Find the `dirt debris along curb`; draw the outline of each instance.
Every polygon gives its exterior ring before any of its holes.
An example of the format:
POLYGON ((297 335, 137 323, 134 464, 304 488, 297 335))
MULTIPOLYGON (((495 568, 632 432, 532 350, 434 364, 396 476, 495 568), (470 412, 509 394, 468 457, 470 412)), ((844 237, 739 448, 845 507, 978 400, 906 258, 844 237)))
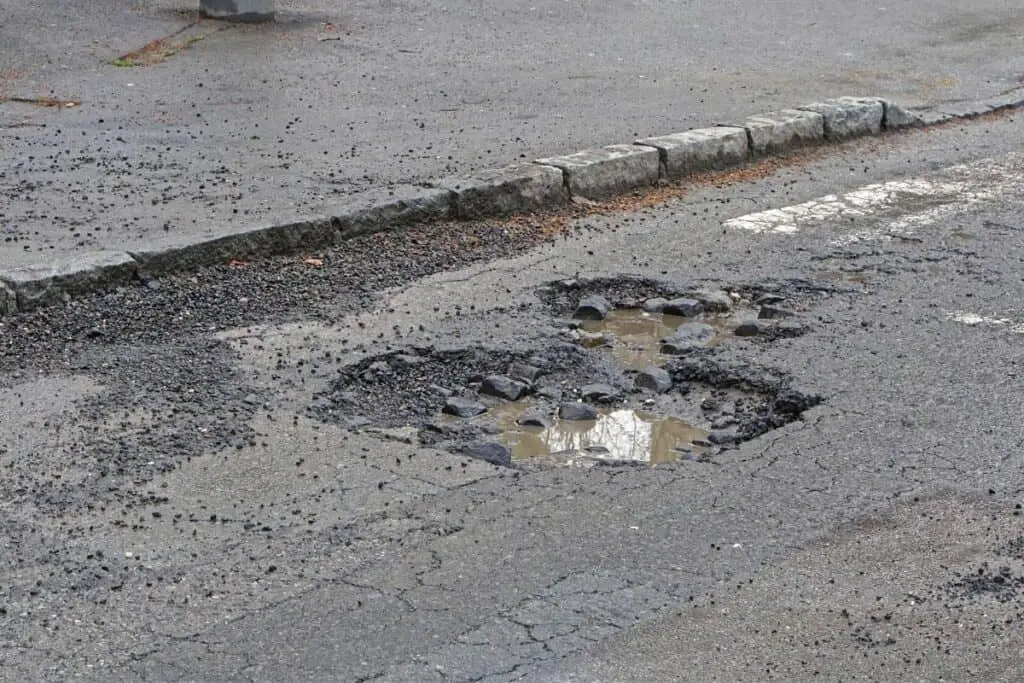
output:
POLYGON ((280 255, 333 246, 351 237, 407 225, 454 218, 476 219, 560 208, 575 198, 603 199, 711 170, 720 170, 811 146, 907 128, 928 126, 1024 106, 1024 92, 1017 91, 984 101, 925 110, 909 110, 879 97, 844 97, 750 117, 743 121, 535 160, 464 177, 449 177, 421 186, 405 185, 370 191, 332 208, 330 215, 302 216, 268 225, 225 229, 222 233, 200 238, 172 237, 133 251, 94 251, 54 262, 0 271, 0 316, 56 305, 75 297, 162 273, 187 270, 240 259, 280 255))

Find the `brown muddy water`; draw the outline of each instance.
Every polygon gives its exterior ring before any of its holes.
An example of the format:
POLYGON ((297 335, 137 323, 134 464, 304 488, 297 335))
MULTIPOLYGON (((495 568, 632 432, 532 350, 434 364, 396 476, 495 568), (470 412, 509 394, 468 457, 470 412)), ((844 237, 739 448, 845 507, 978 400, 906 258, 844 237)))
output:
POLYGON ((702 322, 714 328, 716 335, 706 344, 712 346, 731 336, 736 326, 736 319, 730 315, 701 315, 693 318, 657 313, 647 313, 643 309, 613 309, 604 320, 581 322, 581 328, 588 336, 582 341, 589 346, 608 346, 614 358, 624 367, 636 370, 663 365, 667 358, 660 350, 662 339, 669 336, 683 323, 702 322))
POLYGON ((520 425, 519 421, 525 413, 535 410, 531 401, 518 401, 493 408, 488 414, 502 430, 499 440, 511 449, 514 461, 541 458, 569 461, 584 459, 599 460, 634 461, 655 464, 672 462, 682 459, 694 459, 707 450, 707 431, 699 429, 677 418, 623 408, 600 411, 596 420, 580 421, 561 420, 549 415, 550 427, 529 427, 520 425))

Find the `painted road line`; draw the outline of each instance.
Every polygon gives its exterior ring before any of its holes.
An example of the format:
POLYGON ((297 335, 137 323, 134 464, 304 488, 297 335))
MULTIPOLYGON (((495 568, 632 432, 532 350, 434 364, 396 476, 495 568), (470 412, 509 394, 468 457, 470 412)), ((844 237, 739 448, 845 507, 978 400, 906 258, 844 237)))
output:
POLYGON ((1024 323, 1015 322, 1009 319, 980 315, 975 313, 963 311, 954 311, 946 314, 947 319, 959 323, 969 326, 988 327, 1000 328, 1018 334, 1024 334, 1024 323))
POLYGON ((1024 191, 1024 160, 1017 154, 998 160, 987 160, 951 167, 929 177, 912 178, 868 185, 841 195, 832 194, 795 205, 749 214, 724 221, 722 227, 762 234, 793 235, 809 229, 824 227, 846 229, 832 241, 838 245, 870 240, 885 240, 912 234, 959 213, 1024 191))

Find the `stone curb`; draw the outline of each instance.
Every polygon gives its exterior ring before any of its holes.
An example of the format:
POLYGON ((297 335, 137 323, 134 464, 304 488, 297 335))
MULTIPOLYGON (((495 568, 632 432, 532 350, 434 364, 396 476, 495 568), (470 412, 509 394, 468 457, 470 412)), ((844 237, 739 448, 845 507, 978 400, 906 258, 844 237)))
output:
POLYGON ((444 219, 453 214, 454 193, 450 190, 409 186, 398 186, 384 190, 375 190, 362 194, 343 204, 338 204, 336 213, 329 216, 307 216, 258 227, 229 230, 193 241, 172 238, 155 242, 148 247, 130 252, 143 275, 163 273, 225 263, 232 259, 279 255, 324 248, 353 237, 403 225, 444 219))
POLYGON ((450 177, 437 182, 437 186, 454 194, 453 211, 459 217, 468 219, 541 210, 566 203, 569 197, 561 169, 545 165, 522 163, 499 169, 483 171, 470 178, 450 177))
POLYGON ((640 145, 612 145, 600 149, 586 150, 569 155, 539 159, 535 163, 560 169, 563 173, 565 186, 571 196, 578 196, 588 199, 603 199, 657 183, 660 176, 660 152, 652 147, 640 145))
MULTIPOLYGON (((75 296, 88 293, 111 285, 128 283, 137 277, 139 264, 127 253, 114 251, 96 251, 69 259, 56 261, 50 264, 29 266, 0 273, 0 278, 8 291, 13 293, 18 311, 27 311, 64 302, 75 296)), ((0 307, 4 306, 3 299, 10 301, 10 296, 0 293, 0 307)))
POLYGON ((700 129, 666 136, 641 139, 636 141, 636 145, 644 145, 656 148, 660 152, 661 172, 664 177, 673 179, 711 170, 719 170, 744 163, 751 156, 747 129, 740 127, 723 126, 709 129, 700 129))
POLYGON ((880 97, 844 97, 749 117, 741 122, 644 139, 475 173, 467 177, 447 177, 423 186, 402 185, 365 193, 332 208, 330 215, 304 216, 260 226, 225 230, 207 235, 163 239, 132 252, 96 251, 66 260, 0 271, 0 317, 62 303, 77 296, 128 283, 153 274, 187 270, 242 259, 287 254, 330 247, 352 237, 416 223, 435 222, 449 218, 474 219, 556 209, 576 198, 601 199, 650 187, 667 180, 677 180, 700 172, 733 168, 767 156, 783 154, 809 146, 975 117, 1000 110, 1024 107, 1024 89, 978 102, 911 111, 880 97))

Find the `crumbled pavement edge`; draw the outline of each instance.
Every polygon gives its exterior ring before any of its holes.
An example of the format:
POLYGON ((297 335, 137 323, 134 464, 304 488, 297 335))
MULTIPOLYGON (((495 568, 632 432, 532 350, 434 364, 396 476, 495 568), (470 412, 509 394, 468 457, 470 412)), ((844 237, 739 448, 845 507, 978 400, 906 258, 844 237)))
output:
POLYGON ((293 220, 245 228, 227 228, 212 236, 170 237, 133 251, 102 250, 86 252, 78 256, 0 272, 0 317, 61 303, 78 296, 162 273, 184 271, 238 259, 281 255, 336 245, 351 237, 409 225, 451 219, 477 219, 561 208, 576 198, 599 200, 712 170, 721 170, 815 145, 873 135, 889 131, 938 125, 999 111, 1024 107, 1024 89, 977 102, 912 111, 880 97, 843 97, 749 117, 745 121, 650 138, 479 172, 469 177, 448 177, 419 186, 403 185, 363 193, 333 208, 330 215, 300 216, 293 220))

